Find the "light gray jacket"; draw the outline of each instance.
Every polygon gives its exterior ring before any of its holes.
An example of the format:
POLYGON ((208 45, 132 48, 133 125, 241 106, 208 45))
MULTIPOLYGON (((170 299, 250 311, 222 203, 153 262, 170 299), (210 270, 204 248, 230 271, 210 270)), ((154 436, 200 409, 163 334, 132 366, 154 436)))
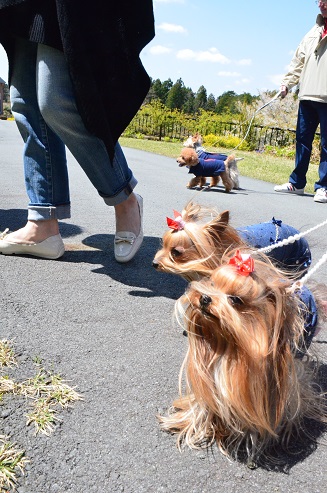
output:
POLYGON ((290 89, 298 84, 299 86, 299 100, 310 100, 327 103, 327 35, 322 40, 322 34, 324 27, 324 18, 320 13, 317 17, 315 26, 306 34, 299 45, 291 62, 289 72, 285 75, 281 84, 290 89))

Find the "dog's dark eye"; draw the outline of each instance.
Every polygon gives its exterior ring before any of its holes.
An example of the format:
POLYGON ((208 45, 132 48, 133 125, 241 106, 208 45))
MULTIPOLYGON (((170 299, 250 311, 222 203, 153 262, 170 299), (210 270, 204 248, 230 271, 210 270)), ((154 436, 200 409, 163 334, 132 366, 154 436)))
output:
POLYGON ((210 296, 206 295, 201 295, 200 300, 200 307, 203 309, 207 307, 212 301, 212 298, 210 296))
POLYGON ((184 252, 185 251, 184 248, 180 247, 175 247, 177 248, 172 248, 171 253, 172 257, 177 257, 181 256, 184 252))
POLYGON ((243 303, 242 299, 236 296, 229 295, 228 298, 231 304, 234 305, 242 305, 243 303))

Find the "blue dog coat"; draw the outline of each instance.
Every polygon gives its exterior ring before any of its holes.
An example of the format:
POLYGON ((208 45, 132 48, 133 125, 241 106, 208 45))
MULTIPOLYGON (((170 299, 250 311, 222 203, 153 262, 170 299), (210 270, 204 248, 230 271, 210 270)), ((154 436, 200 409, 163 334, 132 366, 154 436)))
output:
POLYGON ((299 356, 302 356, 301 352, 310 346, 311 343, 314 336, 318 320, 318 311, 316 303, 313 295, 311 291, 304 285, 300 290, 295 292, 295 295, 299 297, 304 323, 304 332, 302 344, 300 344, 300 352, 299 356))
POLYGON ((214 176, 218 176, 225 171, 225 166, 224 162, 227 158, 227 156, 222 154, 218 154, 202 152, 198 156, 199 162, 198 164, 189 168, 189 173, 197 176, 210 177, 214 176))
MULTIPOLYGON (((271 222, 260 223, 239 228, 237 230, 243 240, 250 245, 256 248, 263 248, 279 242, 288 237, 300 233, 297 229, 282 223, 282 221, 273 218, 271 222)), ((301 238, 285 246, 276 248, 267 253, 268 256, 277 262, 279 267, 283 268, 289 271, 298 271, 305 270, 311 265, 311 254, 309 244, 305 238, 301 238)))

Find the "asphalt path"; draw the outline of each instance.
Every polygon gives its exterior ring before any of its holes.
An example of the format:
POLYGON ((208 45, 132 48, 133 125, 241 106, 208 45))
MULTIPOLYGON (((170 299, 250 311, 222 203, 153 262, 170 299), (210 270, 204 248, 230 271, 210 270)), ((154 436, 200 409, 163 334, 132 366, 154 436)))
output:
MULTIPOLYGON (((11 374, 18 380, 27 378, 35 368, 35 360, 41 361, 44 367, 60 374, 83 395, 83 401, 78 402, 68 411, 60 412, 61 421, 51 436, 35 435, 33 428, 26 425, 27 402, 14 396, 5 396, 0 403, 0 433, 6 433, 25 450, 30 462, 24 477, 19 479, 18 493, 109 493, 118 492, 193 493, 226 492, 230 493, 265 492, 316 493, 326 491, 326 434, 317 431, 317 439, 305 444, 292 456, 284 457, 284 467, 248 469, 245 465, 225 459, 216 448, 196 451, 187 449, 180 453, 175 444, 175 438, 159 430, 156 415, 169 407, 178 391, 178 373, 188 344, 172 317, 175 300, 183 293, 186 285, 182 279, 156 272, 151 263, 166 228, 166 216, 172 216, 173 209, 180 210, 190 199, 231 212, 232 225, 239 226, 270 220, 273 216, 303 231, 326 220, 327 205, 314 203, 312 195, 294 196, 274 193, 272 183, 240 177, 241 190, 226 194, 221 187, 204 193, 186 189, 187 173, 172 159, 127 148, 126 156, 139 182, 136 191, 144 197, 144 244, 134 260, 125 266, 115 263, 113 252, 114 212, 104 204, 72 156, 68 153, 72 208, 72 218, 59 223, 67 251, 62 259, 56 261, 0 255, 0 338, 13 341, 18 361, 11 374)), ((8 226, 12 231, 26 222, 26 199, 21 161, 22 145, 14 122, 0 121, 0 232, 8 226)), ((326 250, 326 226, 308 236, 315 264, 326 250)), ((326 330, 321 332, 312 346, 327 364, 326 330)), ((313 277, 321 283, 326 277, 326 263, 313 277)), ((326 377, 327 368, 324 364, 322 370, 326 377)))

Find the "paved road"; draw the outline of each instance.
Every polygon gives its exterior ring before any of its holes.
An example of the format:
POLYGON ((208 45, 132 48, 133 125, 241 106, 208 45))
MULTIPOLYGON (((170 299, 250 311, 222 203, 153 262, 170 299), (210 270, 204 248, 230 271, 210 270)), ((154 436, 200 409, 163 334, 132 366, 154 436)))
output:
MULTIPOLYGON (((34 369, 33 358, 42 359, 44 366, 62 375, 83 394, 84 400, 76 404, 70 411, 61 413, 61 422, 51 437, 35 436, 33 429, 25 427, 26 402, 17 398, 5 398, 0 404, 0 431, 9 434, 26 452, 31 461, 26 474, 19 482, 18 493, 111 493, 116 492, 208 493, 212 491, 233 493, 264 492, 316 493, 325 491, 327 452, 325 445, 312 443, 299 454, 287 459, 284 472, 263 469, 251 470, 240 464, 228 461, 216 451, 177 451, 174 438, 159 431, 155 414, 164 411, 176 395, 178 375, 187 342, 172 320, 173 304, 186 287, 184 281, 176 277, 157 273, 151 266, 151 261, 160 244, 160 239, 166 228, 165 217, 180 209, 190 198, 231 211, 233 225, 238 226, 269 220, 274 216, 304 231, 326 219, 327 205, 314 203, 311 196, 297 197, 275 194, 271 184, 241 177, 242 190, 226 195, 220 189, 199 194, 185 188, 187 174, 171 159, 126 148, 126 155, 139 181, 137 191, 143 195, 145 204, 145 238, 144 245, 135 260, 126 266, 115 263, 112 249, 114 225, 112 209, 106 208, 70 154, 69 169, 71 182, 72 218, 60 224, 67 250, 62 260, 52 261, 29 258, 0 256, 1 315, 0 322, 1 338, 13 339, 18 357, 18 366, 12 373, 17 380, 29 377, 34 369)), ((11 229, 24 225, 26 203, 21 166, 21 143, 14 123, 0 121, 0 231, 9 225, 11 229)), ((315 263, 326 249, 326 226, 309 237, 315 263)), ((313 346, 327 362, 326 331, 322 331, 313 346)), ((326 277, 326 264, 314 278, 320 282, 326 277)))

